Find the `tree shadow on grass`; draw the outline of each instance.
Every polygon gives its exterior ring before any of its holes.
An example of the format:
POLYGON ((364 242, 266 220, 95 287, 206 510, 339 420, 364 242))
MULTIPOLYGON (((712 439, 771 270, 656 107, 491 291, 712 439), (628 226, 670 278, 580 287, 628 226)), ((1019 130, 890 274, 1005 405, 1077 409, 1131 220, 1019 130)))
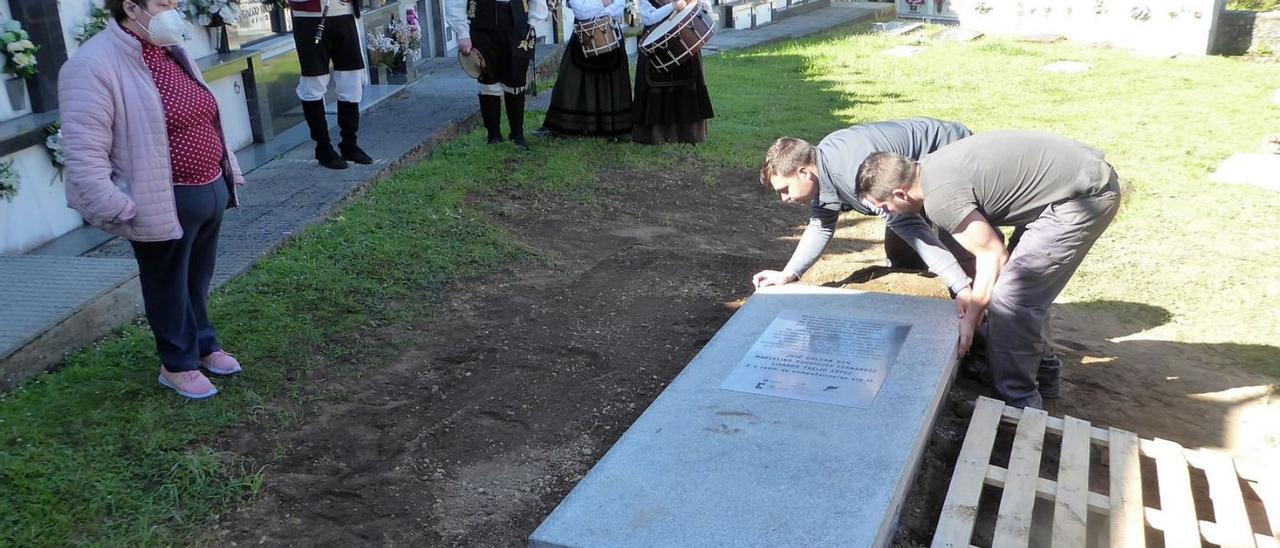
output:
MULTIPOLYGON (((1064 364, 1062 399, 1048 401, 1051 415, 1071 415, 1103 428, 1111 426, 1137 433, 1140 437, 1169 439, 1188 447, 1222 447, 1249 458, 1259 458, 1280 448, 1280 391, 1275 378, 1247 366, 1261 358, 1280 364, 1280 348, 1268 345, 1168 341, 1142 337, 1144 333, 1174 320, 1169 310, 1149 304, 1120 301, 1094 301, 1054 305, 1055 351, 1064 364)), ((961 376, 955 386, 967 400, 980 394, 993 395, 987 387, 961 376)))
POLYGON ((1149 304, 1120 301, 1095 301, 1055 305, 1056 346, 1065 363, 1063 413, 1133 431, 1144 437, 1163 437, 1191 447, 1225 447, 1248 455, 1266 447, 1280 447, 1280 393, 1274 376, 1259 371, 1255 364, 1280 364, 1280 347, 1254 344, 1165 341, 1142 335, 1175 319, 1167 309, 1149 304))

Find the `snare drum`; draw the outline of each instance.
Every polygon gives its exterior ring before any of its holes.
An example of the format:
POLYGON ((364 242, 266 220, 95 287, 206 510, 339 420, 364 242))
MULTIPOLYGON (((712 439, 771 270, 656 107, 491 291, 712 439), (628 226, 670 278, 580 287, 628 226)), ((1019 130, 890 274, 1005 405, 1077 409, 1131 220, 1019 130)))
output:
POLYGON ((599 56, 617 49, 621 43, 620 31, 611 17, 605 16, 585 21, 576 21, 574 25, 574 32, 578 39, 583 51, 584 56, 589 57, 599 56))
POLYGON ((648 55, 650 66, 659 71, 664 72, 668 71, 692 58, 715 34, 713 21, 709 12, 705 10, 700 2, 695 1, 674 16, 656 26, 641 42, 640 49, 648 55))

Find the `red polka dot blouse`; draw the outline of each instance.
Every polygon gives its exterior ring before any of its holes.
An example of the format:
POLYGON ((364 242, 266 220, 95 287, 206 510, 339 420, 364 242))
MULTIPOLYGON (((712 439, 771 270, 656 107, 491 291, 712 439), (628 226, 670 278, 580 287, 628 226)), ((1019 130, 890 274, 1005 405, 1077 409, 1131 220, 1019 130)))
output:
POLYGON ((212 93, 190 76, 165 48, 153 44, 125 29, 142 43, 144 62, 149 69, 162 100, 168 137, 173 181, 175 185, 201 185, 210 183, 223 176, 222 163, 224 148, 218 120, 218 106, 212 93))

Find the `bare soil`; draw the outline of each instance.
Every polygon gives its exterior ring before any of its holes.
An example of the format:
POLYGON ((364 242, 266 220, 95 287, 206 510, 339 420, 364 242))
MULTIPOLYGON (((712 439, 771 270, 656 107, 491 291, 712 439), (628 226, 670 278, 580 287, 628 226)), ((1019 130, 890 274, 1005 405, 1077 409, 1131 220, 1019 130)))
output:
MULTIPOLYGON (((590 204, 514 196, 478 203, 548 261, 529 261, 449 289, 437 314, 412 330, 361 334, 372 346, 398 340, 396 359, 368 366, 361 376, 348 376, 333 368, 315 373, 310 391, 332 395, 309 406, 296 428, 245 428, 226 437, 225 448, 269 462, 263 494, 250 506, 221 517, 209 542, 220 545, 293 545, 518 546, 751 293, 750 274, 783 265, 807 216, 802 208, 780 206, 745 170, 721 173, 718 185, 706 187, 699 169, 680 173, 622 172, 607 177, 605 196, 590 204)), ((1066 365, 1064 399, 1051 410, 1185 444, 1249 451, 1278 446, 1275 380, 1230 366, 1233 348, 1122 338, 1169 320, 1147 306, 1124 318, 1094 306, 1057 306, 1058 349, 1066 365)), ((947 298, 944 286, 932 277, 882 268, 881 223, 873 219, 848 219, 825 257, 804 282, 947 298)), ((983 391, 978 383, 959 378, 942 414, 902 518, 898 545, 927 545, 967 422, 957 408, 983 391)))

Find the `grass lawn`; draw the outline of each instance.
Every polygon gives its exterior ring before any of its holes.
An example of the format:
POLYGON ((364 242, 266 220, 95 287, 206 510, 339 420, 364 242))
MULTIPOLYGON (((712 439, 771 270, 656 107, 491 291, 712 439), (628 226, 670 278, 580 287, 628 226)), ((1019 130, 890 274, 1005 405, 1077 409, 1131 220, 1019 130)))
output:
POLYGON ((87 544, 162 545, 190 541, 211 517, 252 499, 262 482, 264 462, 216 450, 219 431, 242 425, 287 429, 298 424, 306 408, 332 396, 293 382, 320 365, 350 377, 396 353, 395 341, 369 346, 361 335, 424 317, 451 282, 534 256, 467 199, 498 193, 567 195, 586 200, 602 190, 595 179, 601 171, 700 162, 710 184, 724 168, 754 168, 767 144, 782 134, 817 139, 833 129, 863 121, 919 115, 963 121, 976 131, 1028 127, 1061 133, 1103 149, 1132 190, 1127 204, 1064 295, 1065 301, 1104 302, 1123 318, 1127 303, 1167 308, 1173 320, 1142 336, 1180 342, 1221 344, 1237 349, 1225 358, 1232 364, 1280 376, 1274 344, 1280 332, 1280 193, 1207 182, 1212 166, 1233 152, 1255 150, 1263 136, 1280 126, 1280 108, 1269 101, 1280 80, 1273 66, 1223 58, 1151 60, 1112 50, 987 40, 966 44, 936 44, 913 58, 883 56, 881 50, 913 39, 868 36, 864 28, 709 59, 705 66, 717 113, 706 145, 654 148, 586 140, 537 140, 532 155, 486 146, 476 133, 443 146, 426 162, 374 187, 332 221, 311 230, 215 295, 212 312, 225 340, 250 369, 243 377, 218 383, 223 394, 199 405, 183 402, 156 386, 151 336, 138 324, 68 360, 66 367, 0 398, 0 546, 87 544), (1037 69, 1058 59, 1088 62, 1093 68, 1082 75, 1059 75, 1037 69))
POLYGON ((1233 10, 1246 10, 1263 12, 1268 11, 1280 10, 1280 0, 1232 0, 1227 3, 1227 8, 1233 10))

